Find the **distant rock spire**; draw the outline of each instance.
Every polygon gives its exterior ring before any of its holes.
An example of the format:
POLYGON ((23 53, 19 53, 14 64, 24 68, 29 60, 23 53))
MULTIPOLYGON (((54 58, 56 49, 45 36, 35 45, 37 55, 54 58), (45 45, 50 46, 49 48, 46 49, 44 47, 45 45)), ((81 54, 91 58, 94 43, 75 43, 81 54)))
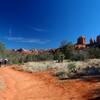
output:
POLYGON ((85 45, 86 44, 86 40, 85 36, 80 36, 77 40, 77 44, 85 45))
POLYGON ((92 37, 90 40, 90 45, 94 45, 95 43, 95 41, 92 37))

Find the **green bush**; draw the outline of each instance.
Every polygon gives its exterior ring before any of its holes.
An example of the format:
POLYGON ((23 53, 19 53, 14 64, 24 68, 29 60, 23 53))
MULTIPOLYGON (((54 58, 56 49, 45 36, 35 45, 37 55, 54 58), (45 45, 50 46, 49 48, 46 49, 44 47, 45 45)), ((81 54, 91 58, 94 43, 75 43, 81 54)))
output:
POLYGON ((3 53, 6 49, 5 44, 1 42, 0 43, 0 53, 3 53))
POLYGON ((48 60, 46 61, 50 60, 53 60, 54 59, 53 55, 49 54, 40 54, 36 56, 37 61, 43 61, 48 60))
POLYGON ((0 58, 4 58, 3 59, 7 58, 9 60, 9 64, 22 64, 26 62, 37 61, 42 61, 49 60, 53 60, 54 58, 54 56, 50 54, 38 54, 40 55, 28 54, 29 55, 19 53, 7 52, 0 54, 0 58))
POLYGON ((63 62, 65 56, 64 55, 62 52, 56 52, 54 56, 54 60, 57 60, 59 62, 63 62))
POLYGON ((75 49, 73 44, 71 43, 67 43, 62 49, 61 47, 61 51, 64 55, 66 60, 67 59, 71 59, 70 58, 72 55, 72 53, 75 49))
POLYGON ((69 78, 66 71, 59 71, 61 72, 56 72, 55 76, 57 76, 60 80, 64 80, 69 78))
POLYGON ((73 51, 72 55, 70 57, 71 60, 74 61, 83 61, 88 59, 89 57, 89 55, 87 51, 81 50, 82 51, 75 50, 77 51, 73 51))
POLYGON ((55 73, 55 77, 56 76, 61 80, 63 80, 71 78, 75 78, 76 76, 76 67, 75 63, 70 63, 69 65, 68 63, 67 70, 61 70, 55 73))
POLYGON ((67 68, 68 66, 68 73, 74 73, 76 71, 76 67, 75 63, 72 63, 68 64, 67 68))
POLYGON ((89 54, 89 58, 100 58, 100 49, 98 48, 91 48, 87 49, 87 50, 89 54))

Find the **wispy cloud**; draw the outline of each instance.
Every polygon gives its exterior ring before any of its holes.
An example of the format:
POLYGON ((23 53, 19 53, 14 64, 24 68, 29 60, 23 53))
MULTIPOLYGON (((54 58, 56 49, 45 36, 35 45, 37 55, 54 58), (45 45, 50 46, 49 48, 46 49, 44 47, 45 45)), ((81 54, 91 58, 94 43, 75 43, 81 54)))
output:
POLYGON ((12 40, 13 42, 13 40, 18 41, 19 40, 23 40, 25 38, 19 37, 4 37, 8 40, 12 40))
POLYGON ((47 32, 47 30, 42 28, 36 27, 32 27, 33 30, 37 32, 47 32))
POLYGON ((17 42, 24 43, 28 43, 41 44, 45 44, 51 41, 47 39, 45 40, 37 39, 29 38, 17 37, 6 37, 7 40, 17 42))
POLYGON ((49 42, 50 42, 50 40, 46 40, 34 39, 24 39, 19 42, 27 43, 31 43, 40 44, 45 44, 49 42))

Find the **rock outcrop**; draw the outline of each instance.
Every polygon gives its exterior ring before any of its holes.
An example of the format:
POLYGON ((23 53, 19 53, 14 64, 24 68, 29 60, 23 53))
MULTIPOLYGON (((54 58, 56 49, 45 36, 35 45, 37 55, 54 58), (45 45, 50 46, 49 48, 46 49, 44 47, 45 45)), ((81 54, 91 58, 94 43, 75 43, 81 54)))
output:
POLYGON ((86 43, 86 39, 85 36, 81 36, 77 39, 77 43, 75 44, 75 48, 78 49, 82 49, 92 47, 100 47, 100 36, 99 34, 96 38, 96 42, 93 38, 90 39, 90 43, 86 43))
POLYGON ((86 48, 86 40, 85 36, 80 36, 77 40, 77 45, 76 43, 75 48, 80 49, 86 48))

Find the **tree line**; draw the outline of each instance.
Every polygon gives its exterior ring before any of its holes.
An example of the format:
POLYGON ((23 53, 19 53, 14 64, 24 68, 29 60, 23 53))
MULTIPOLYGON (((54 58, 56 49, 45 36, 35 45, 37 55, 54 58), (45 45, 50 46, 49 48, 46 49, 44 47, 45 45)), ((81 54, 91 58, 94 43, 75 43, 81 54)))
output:
POLYGON ((9 60, 9 64, 20 64, 31 61, 40 61, 53 60, 57 60, 59 62, 63 62, 64 59, 68 59, 73 61, 84 60, 96 58, 100 58, 100 48, 98 47, 97 47, 93 48, 95 47, 87 48, 79 50, 75 48, 74 44, 63 41, 62 43, 61 41, 61 44, 59 48, 58 48, 53 52, 52 52, 45 54, 37 54, 39 55, 31 54, 21 54, 23 53, 8 52, 10 51, 6 49, 5 45, 1 42, 0 43, 0 58, 4 58, 3 59, 7 58, 9 60))

